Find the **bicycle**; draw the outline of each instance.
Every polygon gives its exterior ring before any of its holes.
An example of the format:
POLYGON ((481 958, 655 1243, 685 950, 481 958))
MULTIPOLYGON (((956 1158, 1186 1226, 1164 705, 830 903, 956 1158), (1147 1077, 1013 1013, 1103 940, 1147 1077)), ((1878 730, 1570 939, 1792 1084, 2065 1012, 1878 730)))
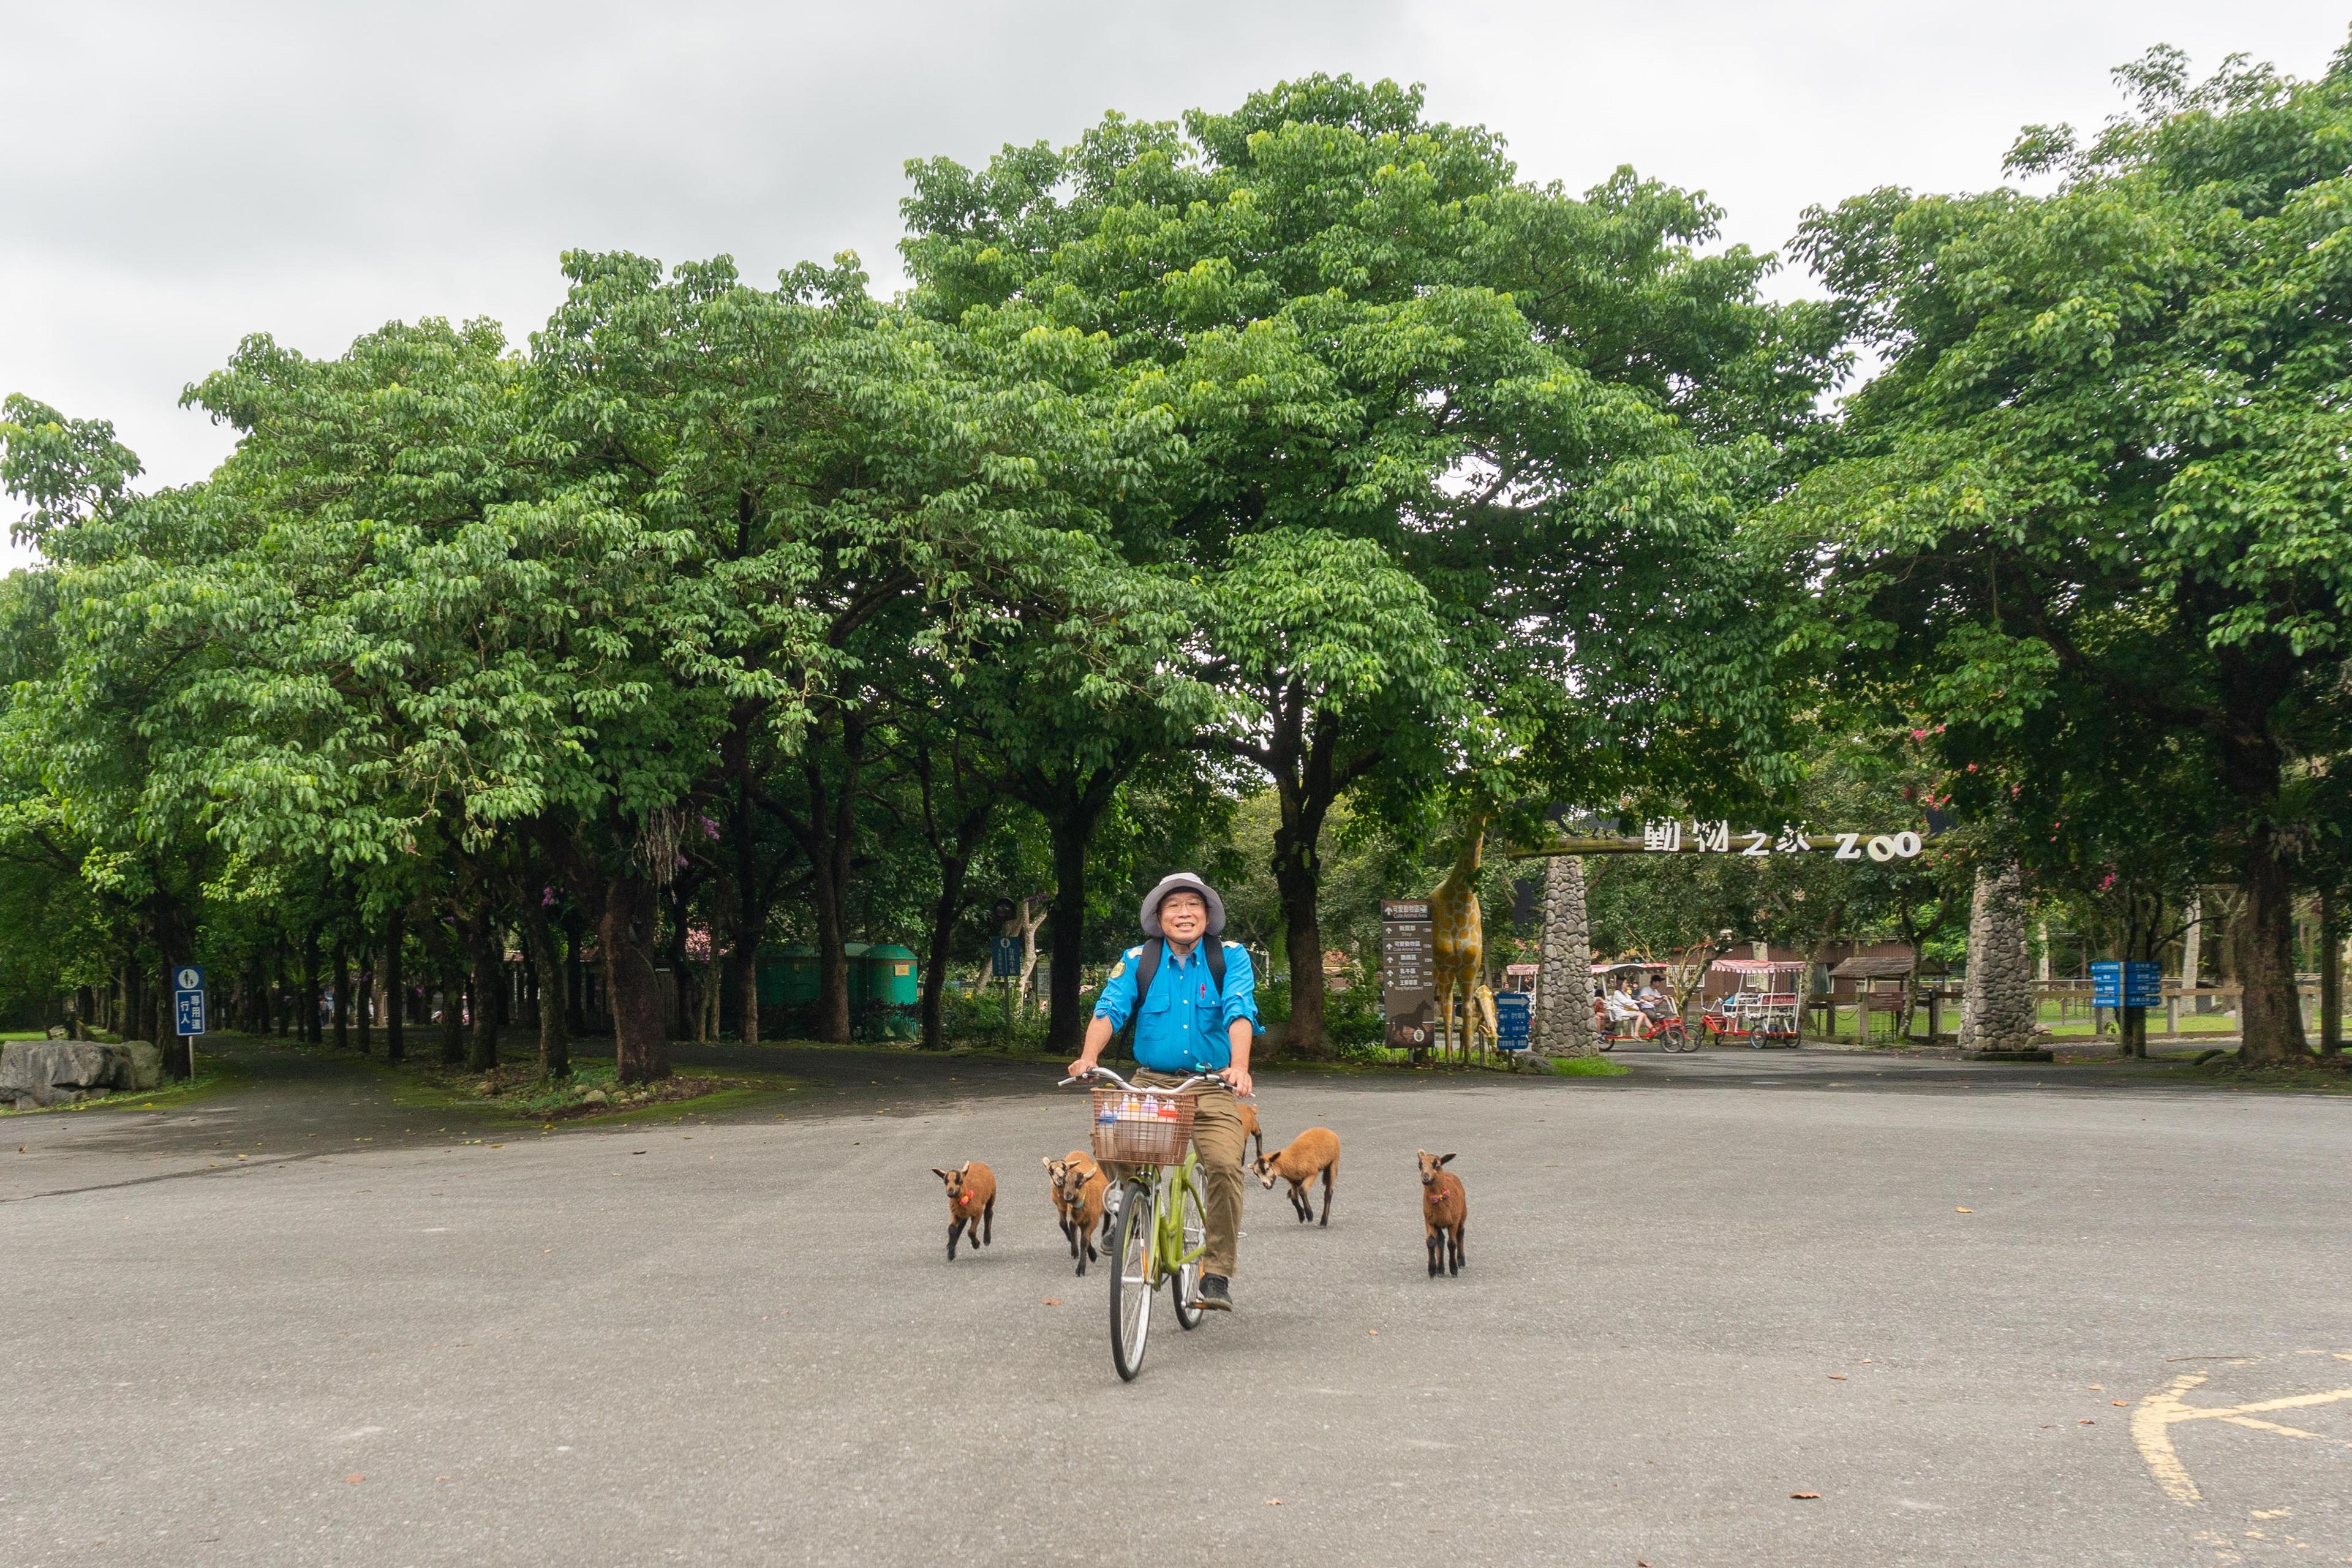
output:
MULTIPOLYGON (((1172 1087, 1135 1085, 1099 1065, 1087 1077, 1108 1079, 1116 1089, 1096 1089, 1092 1147, 1098 1162, 1126 1168, 1108 1285, 1113 1365, 1124 1382, 1139 1374, 1149 1334, 1152 1295, 1164 1284, 1173 1282, 1172 1307, 1180 1329, 1196 1328, 1206 1311, 1196 1300, 1201 1259, 1206 1246, 1205 1218, 1191 1132, 1194 1087, 1214 1080, 1213 1075, 1195 1075, 1172 1087)), ((1075 1076, 1060 1081, 1063 1088, 1087 1080, 1075 1076)))

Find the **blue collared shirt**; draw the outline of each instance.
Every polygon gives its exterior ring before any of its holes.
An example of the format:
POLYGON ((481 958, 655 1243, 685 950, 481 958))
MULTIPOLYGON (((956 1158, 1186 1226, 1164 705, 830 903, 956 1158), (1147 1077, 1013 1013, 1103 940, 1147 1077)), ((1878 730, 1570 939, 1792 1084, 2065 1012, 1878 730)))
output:
MULTIPOLYGON (((1250 1020, 1254 1033, 1263 1029, 1255 1008, 1254 966, 1246 950, 1234 942, 1223 942, 1224 983, 1220 994, 1201 948, 1180 959, 1171 949, 1163 956, 1143 1005, 1135 1037, 1135 1055, 1141 1067, 1162 1072, 1217 1071, 1231 1065, 1230 1024, 1238 1017, 1250 1020)), ((1108 975, 1093 1013, 1121 1027, 1136 1011, 1136 974, 1144 947, 1130 948, 1108 975)))

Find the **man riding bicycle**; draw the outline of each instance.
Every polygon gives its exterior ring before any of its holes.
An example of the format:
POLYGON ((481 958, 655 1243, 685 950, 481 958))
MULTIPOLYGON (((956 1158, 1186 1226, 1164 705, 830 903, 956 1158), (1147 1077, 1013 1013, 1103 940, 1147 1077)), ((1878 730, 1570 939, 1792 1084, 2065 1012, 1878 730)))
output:
POLYGON ((1213 1073, 1221 1082, 1199 1089, 1192 1140, 1199 1159, 1206 1235, 1197 1306, 1231 1311, 1230 1279, 1234 1270, 1243 1200, 1244 1134, 1235 1096, 1251 1094, 1250 1051, 1257 1027, 1254 968, 1246 949, 1220 940, 1225 921, 1222 898, 1204 880, 1186 871, 1165 877, 1142 900, 1139 917, 1149 942, 1128 951, 1113 969, 1100 994, 1071 1077, 1091 1073, 1115 1033, 1134 1016, 1138 1085, 1172 1086, 1190 1075, 1213 1073))

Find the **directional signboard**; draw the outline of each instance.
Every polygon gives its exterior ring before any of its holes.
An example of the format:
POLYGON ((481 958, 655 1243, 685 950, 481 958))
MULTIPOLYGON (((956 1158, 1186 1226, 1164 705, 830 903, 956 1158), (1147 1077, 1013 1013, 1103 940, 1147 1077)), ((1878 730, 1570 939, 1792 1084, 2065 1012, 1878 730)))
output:
POLYGON ((2094 1005, 2111 1007, 2151 1007, 2162 1005, 2160 965, 2151 961, 2104 961, 2091 963, 2094 1005))
POLYGON ((199 1036, 207 1032, 205 991, 204 971, 196 964, 182 964, 173 971, 176 1034, 185 1037, 199 1036))
POLYGON ((1433 1014, 1436 1000, 1433 921, 1428 900, 1383 900, 1382 909, 1382 997, 1388 1046, 1418 1054, 1429 1048, 1433 1035, 1433 1014))
POLYGON ((1021 966, 1022 943, 1019 938, 1000 935, 992 941, 991 978, 1008 979, 1018 977, 1021 966))
POLYGON ((1495 994, 1494 1000, 1499 1048, 1508 1051, 1526 1048, 1529 1041, 1532 996, 1528 993, 1507 991, 1495 994))
POLYGON ((2162 1006, 2160 964, 2152 961, 2100 961, 2090 964, 2094 1005, 2114 1008, 2154 1007, 2162 1006))

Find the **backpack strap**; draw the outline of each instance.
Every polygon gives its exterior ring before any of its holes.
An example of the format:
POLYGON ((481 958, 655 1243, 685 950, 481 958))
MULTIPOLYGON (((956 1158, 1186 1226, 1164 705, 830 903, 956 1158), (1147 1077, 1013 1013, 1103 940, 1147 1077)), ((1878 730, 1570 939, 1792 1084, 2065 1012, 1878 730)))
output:
MULTIPOLYGON (((1165 937, 1145 943, 1138 961, 1136 1013, 1139 1015, 1167 950, 1165 937)), ((1202 952, 1221 999, 1226 973, 1223 942, 1218 939, 1203 939, 1202 952)))

